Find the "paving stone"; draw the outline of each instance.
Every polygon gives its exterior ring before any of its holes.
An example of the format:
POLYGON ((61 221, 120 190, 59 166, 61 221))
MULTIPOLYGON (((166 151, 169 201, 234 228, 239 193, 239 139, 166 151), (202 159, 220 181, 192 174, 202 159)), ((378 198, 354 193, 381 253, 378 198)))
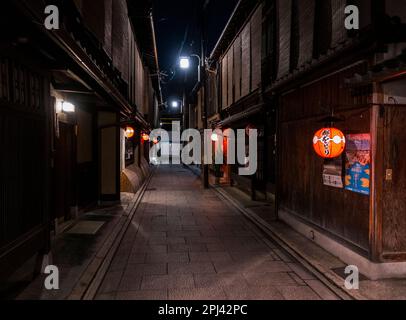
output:
POLYGON ((138 264, 128 265, 127 269, 126 270, 125 275, 129 276, 134 275, 163 275, 167 274, 167 264, 165 263, 147 263, 143 264, 138 264))
POLYGON ((231 261, 232 259, 229 253, 227 252, 191 252, 189 253, 190 261, 193 262, 206 262, 225 261, 231 261))
POLYGON ((149 244, 152 245, 160 245, 177 244, 184 244, 185 242, 185 238, 181 237, 158 237, 156 238, 150 238, 149 240, 149 244))
POLYGON ((146 262, 146 259, 147 253, 132 253, 129 257, 128 262, 126 263, 131 264, 142 264, 146 262))
POLYGON ((143 290, 153 290, 176 289, 195 289, 194 279, 192 275, 177 275, 176 277, 170 276, 156 276, 144 276, 142 281, 141 288, 143 290))
POLYGON ((163 290, 140 290, 136 291, 118 292, 116 298, 118 300, 165 300, 168 298, 168 294, 166 290, 162 291, 163 290))
POLYGON ((230 254, 233 260, 238 262, 245 261, 250 261, 254 263, 257 263, 265 261, 275 261, 275 260, 271 253, 265 252, 230 252, 230 254))
POLYGON ((233 300, 269 300, 271 301, 284 300, 284 297, 276 287, 268 287, 264 288, 264 287, 255 288, 243 286, 235 286, 224 289, 226 293, 228 299, 233 300))
POLYGON ((198 288, 193 290, 185 289, 181 289, 169 290, 169 300, 201 300, 205 301, 212 300, 226 300, 227 296, 221 287, 212 287, 208 288, 198 288))
POLYGON ((181 263, 169 263, 168 266, 168 272, 170 275, 183 274, 198 274, 215 273, 215 271, 214 267, 212 263, 203 262, 201 263, 187 263, 189 264, 181 263))
POLYGON ((218 273, 240 272, 245 273, 271 273, 288 272, 292 270, 284 262, 274 261, 265 261, 259 262, 252 261, 238 262, 232 261, 234 262, 214 262, 215 268, 218 273))
POLYGON ((168 233, 168 237, 199 237, 202 235, 200 231, 198 230, 191 230, 187 231, 169 231, 168 233))
POLYGON ((286 272, 274 273, 245 273, 244 276, 250 286, 258 288, 258 287, 262 287, 283 286, 287 286, 291 285, 293 286, 297 285, 296 281, 286 272))
POLYGON ((109 301, 117 299, 116 298, 116 293, 114 292, 112 293, 106 293, 98 294, 96 295, 95 300, 105 301, 109 301))
POLYGON ((208 243, 207 245, 206 243, 207 250, 210 252, 222 252, 227 251, 225 245, 221 243, 208 243))
POLYGON ((167 253, 167 245, 143 245, 141 246, 134 246, 132 250, 132 254, 135 253, 135 254, 142 253, 167 253))
POLYGON ((171 244, 169 245, 168 246, 168 251, 169 253, 174 252, 203 252, 207 251, 207 248, 205 244, 171 244))
POLYGON ((248 283, 241 273, 225 273, 223 274, 195 274, 194 276, 196 287, 202 288, 209 287, 216 287, 221 286, 222 288, 226 288, 239 285, 244 286, 248 288, 248 283))
POLYGON ((321 300, 319 296, 310 288, 306 286, 280 286, 276 287, 278 290, 286 300, 321 300))
POLYGON ((217 244, 221 243, 220 239, 216 237, 205 237, 201 236, 203 237, 186 237, 186 243, 191 244, 217 244))
POLYGON ((173 252, 171 253, 162 254, 158 253, 147 254, 146 262, 149 263, 165 263, 172 262, 187 263, 191 260, 189 260, 189 255, 185 252, 173 252))
POLYGON ((117 290, 117 292, 126 291, 134 291, 139 290, 141 286, 142 276, 134 274, 133 272, 126 272, 123 276, 121 280, 120 284, 117 290))

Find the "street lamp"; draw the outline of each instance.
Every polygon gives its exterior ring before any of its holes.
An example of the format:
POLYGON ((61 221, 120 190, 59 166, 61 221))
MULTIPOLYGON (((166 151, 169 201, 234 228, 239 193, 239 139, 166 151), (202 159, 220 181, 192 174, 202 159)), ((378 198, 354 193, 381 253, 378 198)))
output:
POLYGON ((189 57, 181 57, 180 60, 180 68, 183 69, 189 69, 190 67, 190 61, 189 57))
POLYGON ((177 101, 172 101, 171 105, 173 109, 174 108, 178 108, 179 106, 179 102, 177 101))
POLYGON ((196 54, 193 54, 189 57, 185 56, 184 57, 180 57, 179 64, 180 68, 184 70, 186 70, 190 68, 190 57, 195 57, 196 58, 197 58, 199 62, 198 75, 198 81, 201 82, 201 58, 200 56, 196 54))

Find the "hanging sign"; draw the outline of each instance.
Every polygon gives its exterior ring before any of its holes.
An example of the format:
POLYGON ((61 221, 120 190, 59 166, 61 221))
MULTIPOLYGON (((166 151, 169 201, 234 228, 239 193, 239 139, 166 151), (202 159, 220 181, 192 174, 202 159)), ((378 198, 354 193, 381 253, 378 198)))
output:
POLYGON ((370 195, 370 182, 371 160, 371 141, 370 134, 354 134, 352 135, 347 135, 346 164, 345 189, 354 192, 366 195, 370 195))

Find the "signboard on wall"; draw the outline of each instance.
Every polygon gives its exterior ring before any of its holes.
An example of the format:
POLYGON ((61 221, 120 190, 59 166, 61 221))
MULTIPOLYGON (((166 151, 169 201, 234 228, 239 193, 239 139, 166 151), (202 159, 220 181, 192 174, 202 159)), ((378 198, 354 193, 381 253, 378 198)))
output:
POLYGON ((342 188, 344 187, 343 180, 343 168, 342 164, 343 162, 341 157, 339 157, 334 159, 328 160, 325 161, 323 169, 323 184, 327 186, 338 188, 342 188))
POLYGON ((370 181, 371 159, 371 141, 370 134, 355 134, 353 135, 347 135, 346 164, 345 189, 354 192, 366 195, 370 195, 370 181))

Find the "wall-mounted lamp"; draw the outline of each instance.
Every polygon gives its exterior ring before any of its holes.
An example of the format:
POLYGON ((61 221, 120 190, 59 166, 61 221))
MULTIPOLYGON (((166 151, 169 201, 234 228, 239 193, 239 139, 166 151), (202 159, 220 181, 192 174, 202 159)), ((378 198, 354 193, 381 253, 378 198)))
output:
POLYGON ((66 113, 74 113, 75 111, 75 105, 71 103, 67 102, 63 102, 62 105, 62 111, 66 113))
POLYGON ((63 112, 66 113, 73 113, 77 110, 76 109, 75 105, 69 102, 63 101, 64 100, 59 100, 57 103, 56 112, 59 113, 63 112))

